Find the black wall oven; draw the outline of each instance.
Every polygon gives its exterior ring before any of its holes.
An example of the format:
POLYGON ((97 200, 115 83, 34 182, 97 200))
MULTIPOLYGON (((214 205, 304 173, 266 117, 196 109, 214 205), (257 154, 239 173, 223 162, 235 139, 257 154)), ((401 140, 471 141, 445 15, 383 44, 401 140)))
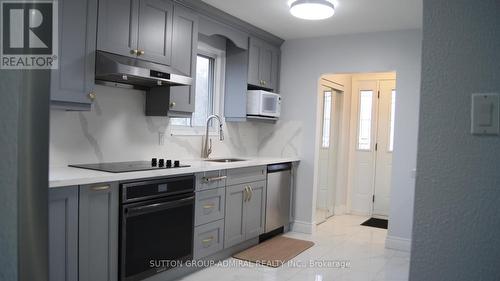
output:
POLYGON ((167 178, 162 179, 121 184, 120 221, 120 281, 134 281, 143 279, 176 266, 180 262, 192 259, 193 247, 194 215, 194 189, 195 179, 193 175, 187 176, 167 178))

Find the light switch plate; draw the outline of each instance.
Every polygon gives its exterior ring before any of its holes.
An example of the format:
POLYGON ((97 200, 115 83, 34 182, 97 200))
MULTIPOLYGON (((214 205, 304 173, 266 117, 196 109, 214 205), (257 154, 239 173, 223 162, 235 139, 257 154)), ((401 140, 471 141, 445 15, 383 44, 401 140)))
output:
POLYGON ((496 93, 476 93, 472 94, 471 127, 471 133, 475 135, 500 135, 500 94, 496 93))

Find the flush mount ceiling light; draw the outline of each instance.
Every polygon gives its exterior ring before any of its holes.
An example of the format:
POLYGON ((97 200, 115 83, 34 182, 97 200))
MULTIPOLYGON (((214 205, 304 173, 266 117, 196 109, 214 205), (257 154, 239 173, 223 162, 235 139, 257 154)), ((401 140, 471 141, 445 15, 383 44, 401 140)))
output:
POLYGON ((302 19, 311 20, 320 20, 328 18, 333 16, 335 11, 334 5, 331 1, 325 0, 297 0, 290 3, 290 13, 294 16, 302 19))

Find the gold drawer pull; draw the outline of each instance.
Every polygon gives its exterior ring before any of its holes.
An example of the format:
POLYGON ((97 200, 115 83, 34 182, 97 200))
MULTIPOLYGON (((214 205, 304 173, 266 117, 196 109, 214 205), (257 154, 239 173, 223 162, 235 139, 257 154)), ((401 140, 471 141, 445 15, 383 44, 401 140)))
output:
POLYGON ((214 239, 214 237, 212 236, 206 239, 203 239, 202 242, 206 244, 207 243, 209 243, 213 241, 214 239))
POLYGON ((209 183, 215 181, 219 181, 223 180, 227 178, 227 176, 221 176, 217 177, 203 177, 203 181, 206 183, 209 183))
POLYGON ((94 191, 101 191, 109 189, 111 187, 108 185, 104 186, 97 186, 90 188, 94 191))
POLYGON ((205 209, 211 209, 215 207, 215 204, 211 203, 213 204, 207 204, 202 207, 205 209))

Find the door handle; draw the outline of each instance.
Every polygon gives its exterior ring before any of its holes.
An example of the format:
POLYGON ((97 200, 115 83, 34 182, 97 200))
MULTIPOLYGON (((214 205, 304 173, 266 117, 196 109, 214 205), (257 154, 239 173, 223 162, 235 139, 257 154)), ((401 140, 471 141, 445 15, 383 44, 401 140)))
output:
POLYGON ((100 191, 109 189, 111 187, 108 185, 104 185, 106 186, 96 186, 91 188, 93 192, 94 191, 100 191))
POLYGON ((206 184, 207 183, 214 181, 219 181, 223 180, 227 178, 227 176, 221 176, 217 177, 204 177, 203 180, 206 184))

